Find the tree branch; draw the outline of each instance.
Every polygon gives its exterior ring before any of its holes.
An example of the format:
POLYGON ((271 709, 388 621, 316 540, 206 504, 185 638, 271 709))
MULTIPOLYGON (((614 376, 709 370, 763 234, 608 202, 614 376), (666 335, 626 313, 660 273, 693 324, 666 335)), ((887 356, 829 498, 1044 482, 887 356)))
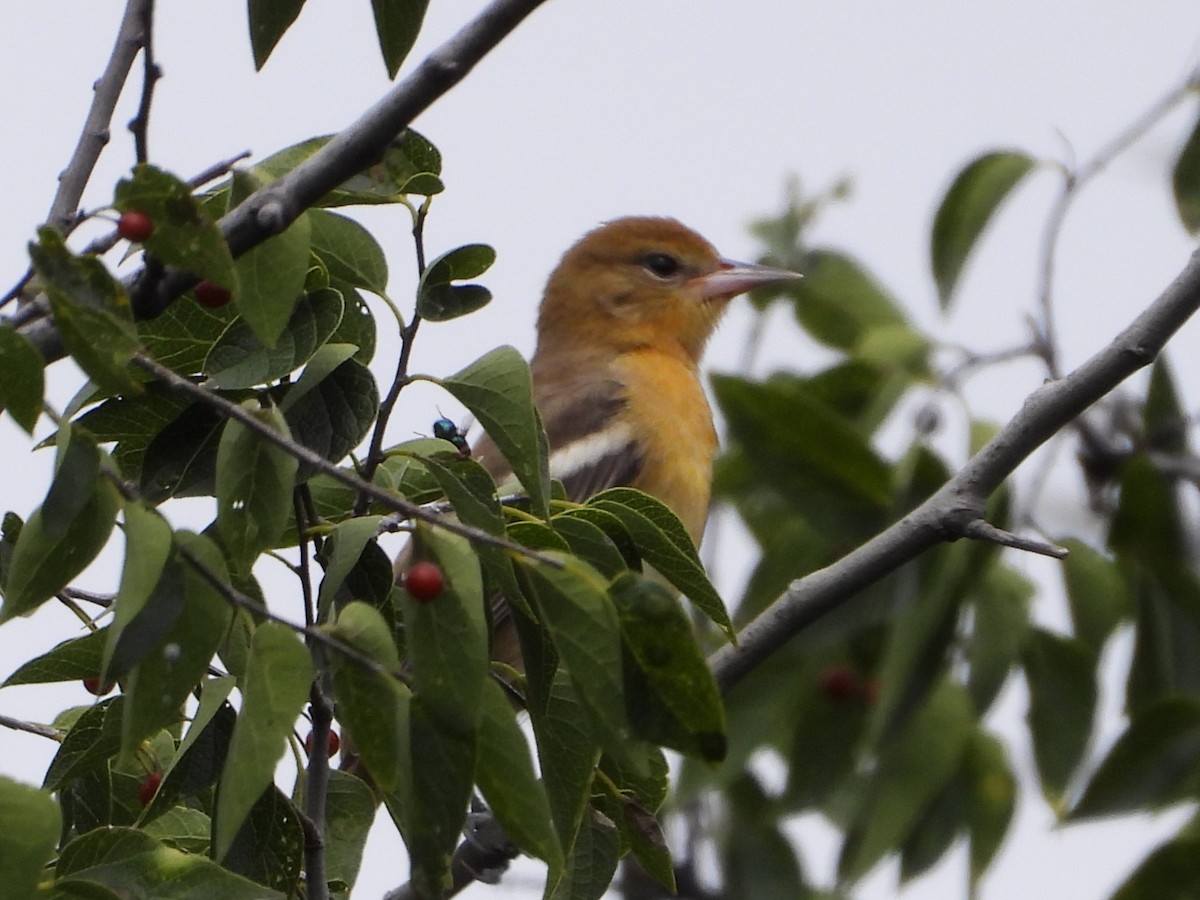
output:
POLYGON ((291 440, 273 429, 238 405, 176 373, 141 352, 132 357, 133 365, 151 374, 171 390, 184 394, 215 409, 225 418, 236 420, 264 440, 278 447, 308 466, 361 493, 408 518, 417 519, 459 535, 477 543, 490 544, 555 568, 562 568, 558 560, 478 528, 474 528, 398 496, 343 470, 310 449, 291 440))
POLYGON ((112 53, 103 73, 94 85, 94 97, 79 140, 70 161, 60 176, 59 185, 47 217, 48 223, 65 234, 71 229, 83 193, 100 155, 110 138, 110 124, 115 107, 135 58, 143 44, 143 27, 153 0, 128 0, 112 53))
MULTIPOLYGON (((260 189, 220 220, 220 227, 235 258, 283 231, 321 197, 380 158, 392 140, 420 114, 462 80, 480 60, 546 0, 494 0, 488 8, 427 57, 409 76, 394 86, 383 98, 312 156, 285 175, 260 189)), ((149 319, 160 313, 195 283, 196 275, 171 269, 159 278, 144 278, 144 268, 126 278, 136 316, 149 319)), ((20 331, 50 363, 63 357, 65 351, 54 324, 46 318, 24 324, 20 331)), ((149 0, 130 0, 130 8, 139 8, 149 0)), ((77 196, 65 205, 71 208, 79 201, 77 196)), ((140 19, 127 13, 126 21, 140 19)), ((56 199, 55 210, 65 204, 56 199)))
POLYGON ((1020 411, 955 476, 921 506, 863 546, 834 563, 794 582, 785 593, 739 633, 738 646, 723 646, 708 659, 723 693, 727 691, 794 635, 865 588, 938 543, 963 537, 979 527, 986 498, 1037 448, 1137 370, 1152 362, 1172 335, 1200 308, 1200 251, 1195 252, 1185 268, 1154 302, 1108 345, 1065 378, 1048 382, 1031 394, 1020 411))
MULTIPOLYGON (((302 213, 343 182, 376 162, 391 143, 416 117, 457 84, 489 52, 545 0, 495 0, 480 15, 423 60, 409 76, 395 85, 384 97, 308 159, 277 180, 263 187, 226 215, 219 224, 235 258, 287 228, 302 213)), ((152 286, 145 296, 133 291, 134 308, 143 316, 155 316, 191 286, 195 277, 189 273, 173 271, 152 286)))
POLYGON ((373 673, 385 676, 407 685, 410 681, 403 672, 391 669, 359 651, 354 647, 313 626, 300 625, 272 612, 259 602, 240 593, 224 580, 198 556, 186 547, 177 547, 180 556, 231 605, 281 625, 306 638, 308 642, 318 644, 373 673))

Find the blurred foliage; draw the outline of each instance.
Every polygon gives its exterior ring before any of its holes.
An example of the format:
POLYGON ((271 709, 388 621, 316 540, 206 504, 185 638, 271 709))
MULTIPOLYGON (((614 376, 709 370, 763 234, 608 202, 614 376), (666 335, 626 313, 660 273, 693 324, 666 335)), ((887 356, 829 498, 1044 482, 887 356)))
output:
MULTIPOLYGON (((823 209, 849 196, 848 181, 810 197, 793 184, 782 213, 754 224, 764 262, 804 272, 804 279, 750 298, 763 318, 785 305, 798 331, 827 350, 819 367, 711 379, 728 434, 715 474, 714 499, 737 513, 759 550, 742 596, 727 610, 676 515, 649 496, 621 487, 569 504, 551 478, 527 363, 503 346, 452 375, 429 375, 481 422, 511 464, 524 496, 503 497, 451 428, 353 458, 391 413, 372 368, 377 329, 459 318, 490 301, 481 278, 496 256, 486 244, 454 246, 423 268, 409 319, 393 301, 381 244, 342 207, 386 204, 407 212, 423 260, 422 225, 444 184, 440 151, 413 130, 280 234, 234 261, 219 232, 218 217, 328 144, 323 136, 281 150, 201 194, 171 172, 143 163, 115 186, 113 208, 150 215, 144 262, 188 271, 203 282, 154 319, 142 320, 103 257, 76 252, 51 228, 29 247, 37 287, 46 294, 67 350, 89 379, 43 444, 56 447, 55 473, 37 510, 5 514, 0 537, 0 622, 82 595, 71 585, 119 530, 125 554, 110 621, 16 666, 2 686, 78 681, 102 700, 62 711, 48 727, 61 740, 40 789, 0 778, 0 880, 9 896, 295 897, 316 892, 304 882, 308 791, 297 727, 316 685, 334 698, 337 728, 354 741, 359 768, 328 774, 323 837, 328 892, 351 892, 377 806, 382 802, 409 849, 413 887, 423 896, 441 896, 477 790, 516 849, 545 862, 547 898, 597 898, 607 890, 624 858, 624 896, 844 898, 886 859, 898 860, 901 881, 918 878, 963 844, 972 896, 1003 845, 1019 796, 1009 749, 988 717, 1014 678, 1027 686, 1029 738, 1044 799, 1063 823, 1195 803, 1200 794, 1200 584, 1191 519, 1197 470, 1182 393, 1165 358, 1155 364, 1144 396, 1107 406, 1066 429, 1106 540, 1100 547, 1059 535, 1069 628, 1051 631, 1033 611, 1044 599, 1006 552, 986 543, 944 544, 890 573, 805 630, 722 697, 704 659, 792 584, 845 555, 931 496, 993 429, 964 408, 937 337, 912 324, 911 306, 847 250, 811 243, 823 209), (1132 634, 1134 651, 1125 680, 1125 732, 1101 755, 1093 745, 1101 660, 1114 634, 1132 634), (792 823, 815 812, 842 834, 834 884, 815 884, 792 823), (271 609, 304 607, 307 629, 272 620, 255 565, 304 545, 294 596, 271 599, 271 609), (399 586, 378 535, 397 526, 414 531, 414 555, 440 575, 429 590, 399 586), (356 473, 406 504, 450 504, 474 538, 406 518, 345 482, 356 473), (506 599, 519 629, 526 673, 491 664, 489 602, 506 599), (184 497, 211 497, 216 516, 202 534, 174 528, 166 509, 184 497), (221 400, 221 409, 147 379, 138 359, 148 356, 221 400), (277 765, 290 748, 302 769, 289 793, 276 788, 277 765), (966 446, 947 448, 935 433, 947 417, 961 416, 966 446), (341 468, 341 479, 282 448, 298 446, 341 468), (528 710, 532 747, 517 717, 528 710)), ((933 219, 929 266, 944 315, 989 223, 1039 161, 1018 150, 985 152, 953 177, 933 219)), ((1200 878, 1195 822, 1145 859, 1116 897, 1191 897, 1200 878)), ((16 329, 0 327, 0 401, 28 433, 43 419, 43 361, 16 329)), ((394 76, 417 36, 427 4, 375 0, 375 23, 388 74, 394 76)), ((302 10, 304 0, 251 0, 248 6, 253 59, 260 68, 302 10)), ((1188 231, 1200 229, 1200 127, 1185 140, 1172 174, 1177 210, 1188 231)), ((1007 486, 990 499, 989 522, 1021 530, 1007 486)))

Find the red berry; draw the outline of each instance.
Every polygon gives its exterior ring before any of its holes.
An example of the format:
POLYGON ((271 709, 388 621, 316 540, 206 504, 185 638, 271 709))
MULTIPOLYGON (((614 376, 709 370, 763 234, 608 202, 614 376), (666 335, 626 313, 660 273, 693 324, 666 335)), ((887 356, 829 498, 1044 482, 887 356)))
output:
POLYGON ((844 665, 830 665, 820 673, 819 682, 821 689, 829 699, 837 701, 844 701, 857 695, 861 688, 861 681, 857 672, 851 667, 844 665))
MULTIPOLYGON (((337 754, 340 749, 340 739, 338 733, 331 729, 328 734, 328 756, 331 757, 337 754)), ((304 746, 306 753, 311 756, 312 741, 313 735, 311 731, 305 739, 304 746)))
POLYGON ((428 602, 434 600, 442 591, 444 587, 444 577, 442 571, 435 563, 427 561, 419 561, 411 567, 405 579, 405 586, 409 594, 415 599, 421 602, 428 602))
POLYGON ((162 781, 163 777, 162 772, 154 771, 148 774, 140 784, 138 790, 138 796, 140 804, 144 807, 148 805, 155 795, 162 781))
POLYGON ((148 214, 140 210, 128 210, 119 216, 117 228, 118 234, 124 239, 135 242, 142 242, 149 238, 154 229, 154 222, 148 214))
POLYGON ((103 696, 111 692, 114 686, 114 682, 107 682, 101 683, 99 677, 92 677, 83 679, 83 687, 95 696, 103 696))
POLYGON ((229 303, 232 296, 230 291, 206 279, 201 281, 194 287, 193 291, 196 301, 202 306, 209 309, 217 309, 223 307, 229 303))

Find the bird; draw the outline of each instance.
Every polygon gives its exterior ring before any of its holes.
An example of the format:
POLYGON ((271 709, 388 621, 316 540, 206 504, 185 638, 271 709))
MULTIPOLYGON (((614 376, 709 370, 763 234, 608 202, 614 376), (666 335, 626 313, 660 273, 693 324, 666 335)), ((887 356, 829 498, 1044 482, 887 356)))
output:
MULTIPOLYGON (((802 277, 793 271, 724 259, 709 241, 673 218, 634 216, 615 219, 591 230, 568 249, 548 279, 538 314, 536 348, 530 363, 534 398, 548 438, 550 476, 562 482, 569 500, 580 502, 609 487, 633 487, 655 497, 675 513, 697 546, 702 538, 709 507, 713 461, 719 444, 699 365, 707 342, 732 299, 754 288, 787 283, 802 277)), ((502 601, 493 605, 493 659, 521 669, 520 655, 513 626, 502 601)), ((470 452, 499 484, 511 478, 511 468, 486 433, 470 452)))

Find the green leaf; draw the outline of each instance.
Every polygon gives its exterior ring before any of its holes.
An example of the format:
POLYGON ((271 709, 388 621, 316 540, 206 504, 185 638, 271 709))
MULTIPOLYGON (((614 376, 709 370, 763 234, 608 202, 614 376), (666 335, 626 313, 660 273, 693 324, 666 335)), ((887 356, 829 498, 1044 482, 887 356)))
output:
MULTIPOLYGON (((582 510, 569 510, 553 516, 551 523, 556 532, 567 542, 572 553, 594 566, 604 577, 613 578, 627 568, 626 560, 614 541, 603 529, 583 515, 578 514, 582 510)), ((609 516, 614 522, 619 522, 615 516, 609 516)), ((608 515, 601 510, 591 510, 608 515)))
MULTIPOLYGON (((170 497, 215 496, 216 456, 226 419, 208 404, 195 401, 143 443, 140 435, 135 438, 133 463, 139 467, 138 485, 142 498, 150 503, 160 503, 170 497)), ((239 400, 238 395, 226 399, 239 400)))
POLYGON ((331 608, 334 596, 359 560, 367 544, 378 536, 381 516, 362 516, 349 519, 337 525, 329 535, 326 554, 325 573, 318 590, 318 608, 323 619, 327 610, 331 608))
POLYGON ((761 384, 724 376, 711 379, 729 430, 752 472, 753 485, 777 494, 805 517, 817 530, 849 544, 872 535, 886 521, 893 491, 891 467, 873 450, 857 426, 828 406, 805 380, 791 376, 776 376, 761 384), (793 426, 798 420, 807 423, 802 429, 793 426))
POLYGON ((129 299, 124 290, 96 257, 73 255, 56 230, 45 226, 39 232, 39 242, 30 244, 29 251, 36 271, 49 297, 56 326, 69 353, 92 380, 111 393, 139 393, 142 387, 129 370, 129 361, 140 348, 129 299))
MULTIPOLYGON (((353 738, 363 762, 381 791, 388 792, 397 787, 401 774, 401 767, 408 756, 408 715, 412 692, 396 678, 370 670, 351 660, 334 657, 333 672, 339 719, 353 738)), ((341 610, 331 632, 334 637, 346 643, 389 670, 399 671, 400 662, 390 628, 377 610, 362 602, 352 602, 341 610)))
POLYGON ((621 677, 622 655, 619 621, 602 576, 580 559, 549 550, 548 555, 562 563, 562 568, 518 559, 526 595, 533 600, 542 624, 547 630, 571 677, 571 681, 594 727, 597 740, 607 749, 617 748, 629 740, 629 728, 625 711, 625 695, 621 677))
POLYGON ((942 201, 935 216, 931 239, 931 264, 942 310, 948 309, 964 265, 980 235, 1004 199, 1035 165, 1033 158, 1019 151, 998 151, 985 154, 975 159, 959 172, 942 201))
POLYGON ((966 793, 960 771, 951 778, 928 804, 906 837, 900 849, 900 883, 906 885, 935 866, 950 848, 965 825, 966 805, 966 793))
POLYGON ((1193 236, 1200 232, 1200 118, 1197 119, 1176 160, 1172 173, 1172 185, 1177 211, 1184 227, 1193 236))
MULTIPOLYGON (((293 440, 317 453, 330 462, 338 462, 363 440, 375 419, 379 406, 378 388, 370 370, 350 357, 355 348, 344 345, 326 344, 313 356, 300 379, 284 396, 279 407, 284 413, 293 440), (336 360, 340 355, 343 359, 330 370, 324 367, 331 359, 336 360)), ((305 480, 310 473, 307 467, 300 467, 296 480, 305 480)))
POLYGON ((17 423, 27 432, 31 434, 41 413, 44 388, 44 373, 45 361, 33 345, 10 326, 0 324, 0 371, 4 372, 4 378, 0 380, 0 408, 6 409, 17 423))
POLYGON ((527 364, 513 347, 503 346, 492 351, 451 377, 438 382, 473 414, 500 450, 528 494, 535 514, 547 519, 550 490, 546 436, 533 402, 532 381, 527 364))
POLYGON ((586 726, 587 714, 569 675, 564 669, 558 669, 546 685, 544 704, 537 703, 530 706, 530 715, 537 742, 538 756, 553 821, 561 847, 568 852, 573 845, 591 790, 594 769, 600 757, 600 749, 586 726))
POLYGON ((162 516, 137 502, 125 502, 125 558, 119 588, 113 605, 114 619, 108 630, 101 673, 104 681, 113 681, 122 678, 158 640, 148 642, 137 639, 143 636, 130 633, 136 648, 123 636, 127 629, 145 613, 154 617, 155 626, 161 621, 160 616, 170 614, 161 629, 153 629, 159 638, 163 637, 178 618, 182 575, 177 562, 170 578, 162 577, 172 549, 172 529, 162 516), (155 592, 160 583, 169 592, 155 592))
POLYGON ((795 850, 783 834, 775 817, 763 814, 771 802, 752 775, 744 774, 729 791, 732 802, 733 817, 722 852, 725 888, 732 897, 784 897, 803 889, 803 880, 795 850))
POLYGON ((204 363, 203 370, 215 387, 227 390, 253 387, 271 382, 299 368, 333 335, 342 319, 344 303, 338 291, 326 290, 302 295, 296 304, 286 326, 277 339, 274 347, 269 348, 261 342, 244 319, 238 318, 221 335, 213 345, 204 363))
MULTIPOLYGON (((214 587, 189 564, 182 564, 182 597, 177 600, 180 610, 170 630, 160 641, 161 651, 147 654, 125 680, 126 707, 122 735, 123 758, 129 759, 135 752, 141 740, 182 717, 181 708, 192 690, 203 679, 214 654, 228 630, 232 614, 230 606, 214 587)), ((222 581, 228 581, 222 554, 208 538, 186 532, 175 534, 176 544, 198 559, 222 581)), ((155 590, 169 589, 174 582, 173 578, 164 585, 161 579, 155 590)), ((151 613, 149 603, 143 614, 151 613)))
POLYGON ((861 678, 860 672, 840 655, 810 660, 798 672, 794 664, 779 663, 765 667, 749 680, 748 685, 732 695, 728 706, 729 732, 733 745, 724 768, 743 769, 736 764, 750 755, 761 744, 776 740, 786 752, 788 781, 784 798, 791 809, 821 808, 853 772, 865 729, 868 707, 856 698, 842 698, 825 689, 823 683, 833 671, 845 672, 861 678), (774 735, 790 733, 790 739, 774 735))
MULTIPOLYGON (((247 572, 260 552, 275 546, 288 517, 298 464, 295 458, 280 448, 266 441, 237 421, 229 420, 223 432, 217 454, 216 488, 218 503, 217 528, 236 568, 247 572)), ((266 426, 286 437, 290 437, 288 425, 277 408, 260 409, 252 400, 243 406, 266 426)))
POLYGON ((275 46, 298 16, 306 0, 249 0, 248 6, 250 38, 256 70, 261 70, 275 46))
POLYGON ((732 640, 736 640, 736 633, 723 602, 704 571, 694 544, 683 525, 671 510, 655 498, 631 488, 612 488, 590 497, 586 506, 609 512, 621 521, 631 536, 645 562, 682 593, 732 640))
POLYGON ((328 343, 321 347, 312 356, 298 380, 288 386, 279 405, 285 413, 292 407, 305 398, 344 363, 353 358, 356 349, 350 345, 328 343))
POLYGON ((300 820, 300 812, 275 784, 270 784, 260 795, 221 861, 224 868, 249 878, 255 882, 278 890, 290 897, 295 896, 304 856, 304 832, 300 820))
POLYGON ((479 561, 470 543, 464 538, 441 529, 421 524, 415 537, 418 557, 435 561, 444 575, 445 586, 439 595, 428 601, 417 600, 407 590, 400 593, 414 692, 426 702, 425 712, 450 735, 474 735, 478 726, 483 685, 488 676, 488 626, 479 561))
POLYGON ((162 264, 189 272, 197 277, 236 292, 237 282, 231 253, 216 222, 192 193, 192 188, 185 182, 171 174, 148 164, 140 164, 134 168, 132 178, 119 181, 116 187, 114 205, 118 211, 138 210, 147 213, 154 223, 154 231, 143 245, 146 251, 162 264))
MULTIPOLYGON (((36 510, 21 529, 8 568, 4 604, 0 612, 0 623, 19 615, 29 615, 46 600, 55 595, 90 564, 107 542, 112 530, 119 505, 119 496, 115 488, 107 479, 97 478, 89 484, 79 484, 72 478, 70 484, 64 483, 64 490, 79 490, 82 496, 75 497, 72 503, 74 512, 67 521, 47 522, 45 507, 36 510)), ((71 440, 86 443, 88 439, 76 433, 71 440)), ((46 500, 56 493, 53 481, 46 500)))
MULTIPOLYGON (((232 304, 215 309, 207 309, 190 297, 173 303, 158 317, 136 323, 138 332, 144 343, 147 354, 179 374, 192 375, 201 373, 212 346, 237 316, 232 304)), ((181 403, 186 401, 160 387, 159 392, 181 403)), ((154 391, 157 385, 148 385, 147 390, 154 391)))
POLYGON ((897 595, 898 612, 895 625, 890 631, 879 672, 882 689, 871 720, 869 741, 872 746, 890 740, 890 734, 906 720, 913 709, 924 703, 927 692, 939 684, 948 666, 948 654, 964 597, 965 582, 972 574, 968 565, 968 547, 963 544, 936 547, 906 573, 908 577, 901 580, 897 595))
POLYGON ((409 720, 412 784, 411 826, 404 836, 409 849, 412 866, 411 879, 419 897, 435 897, 443 893, 449 873, 451 855, 459 842, 472 792, 476 753, 476 736, 448 732, 443 725, 441 717, 431 715, 419 693, 412 701, 409 720))
POLYGON ((377 335, 376 319, 359 291, 343 283, 339 283, 336 288, 343 297, 345 304, 345 310, 338 326, 328 343, 350 344, 358 348, 354 355, 354 359, 365 366, 371 363, 375 351, 377 335))
POLYGON ((978 729, 968 741, 963 759, 964 776, 967 786, 967 820, 970 836, 970 869, 972 886, 977 885, 999 849, 1009 827, 1016 805, 1017 783, 1008 760, 1004 742, 978 729))
POLYGON ((1019 659, 1029 624, 1030 603, 1034 593, 1034 586, 1015 570, 999 564, 989 566, 970 596, 973 626, 967 651, 969 665, 968 690, 980 716, 988 710, 1006 681, 1013 666, 1019 659))
POLYGON ((546 791, 537 778, 526 741, 508 697, 495 681, 489 679, 484 686, 479 738, 480 751, 476 763, 476 776, 481 792, 507 837, 524 851, 548 863, 552 871, 562 867, 563 858, 553 827, 546 791))
MULTIPOLYGON (((389 144, 379 161, 365 169, 319 200, 317 205, 325 207, 358 204, 396 203, 406 194, 434 195, 444 189, 439 177, 442 167, 441 153, 424 137, 410 127, 389 144)), ((254 167, 256 175, 275 179, 291 170, 318 151, 332 139, 330 135, 310 139, 277 152, 254 167)))
MULTIPOLYGON (((311 247, 311 229, 307 215, 301 215, 284 231, 255 246, 235 260, 238 288, 233 297, 234 304, 241 317, 265 346, 273 348, 290 319, 295 305, 304 292, 311 247)), ((247 196, 260 186, 260 182, 247 173, 235 170, 233 176, 233 197, 247 196)))
MULTIPOLYGON (((174 809, 181 798, 201 796, 217 783, 224 766, 236 716, 233 707, 226 701, 236 682, 232 675, 203 680, 200 687, 200 702, 188 730, 163 775, 163 779, 150 805, 144 808, 139 821, 143 823, 154 821, 157 817, 174 809)), ((210 821, 203 833, 203 851, 208 852, 211 827, 210 821)))
POLYGON ((1113 746, 1090 780, 1077 804, 1070 812, 1069 819, 1076 820, 1160 808, 1192 794, 1200 782, 1200 703, 1190 697, 1168 697, 1157 701, 1139 712, 1113 746))
POLYGON ((1157 578, 1135 563, 1126 565, 1136 600, 1136 623, 1134 656, 1129 668, 1126 690, 1127 708, 1135 715, 1162 697, 1177 694, 1195 695, 1200 688, 1200 584, 1192 572, 1180 561, 1173 565, 1162 559, 1157 578))
POLYGON ((389 78, 394 78, 413 45, 420 30, 429 0, 371 0, 380 47, 387 69, 389 78))
POLYGON ((887 326, 909 328, 896 299, 852 257, 833 250, 815 249, 806 254, 803 261, 804 278, 787 287, 797 320, 816 340, 836 349, 853 352, 873 330, 887 326))
POLYGON ((1070 551, 1061 565, 1075 635, 1087 645, 1095 655, 1100 653, 1108 637, 1122 621, 1133 613, 1133 604, 1127 585, 1118 568, 1116 561, 1108 558, 1080 541, 1067 538, 1059 543, 1070 551))
POLYGON ((432 321, 445 321, 471 313, 486 305, 491 299, 491 291, 478 284, 457 285, 453 282, 476 278, 489 268, 496 259, 495 249, 485 244, 469 244, 451 250, 432 261, 422 273, 417 292, 416 311, 422 318, 432 321))
POLYGON ((286 748, 287 738, 308 697, 313 677, 312 661, 307 650, 290 629, 270 621, 258 625, 252 640, 249 666, 242 686, 243 704, 231 741, 227 762, 218 791, 218 803, 214 826, 214 858, 224 858, 243 822, 262 793, 272 781, 276 764, 286 748))
POLYGON ((1185 900, 1200 893, 1200 837, 1188 829, 1183 833, 1154 850, 1116 891, 1112 896, 1112 900, 1185 900))
POLYGON ((853 881, 859 879, 882 857, 905 841, 927 804, 938 794, 959 768, 968 739, 974 728, 974 715, 965 692, 953 682, 943 681, 929 696, 928 700, 881 750, 868 795, 848 832, 839 863, 839 877, 853 881))
POLYGON ((359 872, 363 852, 376 812, 376 800, 369 786, 361 780, 343 771, 331 770, 326 793, 325 820, 325 856, 327 880, 331 885, 340 884, 349 889, 353 887, 359 872))
POLYGON ((50 650, 26 662, 17 668, 0 686, 5 687, 14 685, 77 681, 98 676, 101 670, 103 652, 107 636, 107 627, 88 633, 82 637, 63 641, 50 650))
POLYGON ((93 437, 64 423, 58 432, 56 467, 53 479, 41 507, 42 521, 46 536, 52 539, 60 538, 83 509, 96 489, 96 482, 101 472, 101 455, 93 437))
POLYGON ((185 852, 203 854, 207 852, 211 830, 211 817, 198 809, 179 807, 173 807, 141 828, 144 833, 170 846, 185 852))
POLYGON ((1128 459, 1121 472, 1119 505, 1111 521, 1107 542, 1119 558, 1139 560, 1151 573, 1171 572, 1178 567, 1178 560, 1186 556, 1187 539, 1174 480, 1161 473, 1145 454, 1138 453, 1128 459))
POLYGON ((384 252, 370 232, 355 220, 315 208, 306 213, 311 225, 312 250, 328 267, 331 278, 357 288, 363 288, 381 296, 385 293, 388 279, 388 269, 384 252))
POLYGON ((117 754, 120 748, 121 726, 125 697, 119 696, 98 702, 84 711, 70 728, 49 766, 43 782, 43 788, 54 791, 71 779, 103 765, 109 759, 117 754))
POLYGON ((94 897, 97 885, 120 897, 141 900, 199 900, 217 896, 224 900, 285 900, 285 895, 234 874, 202 855, 187 853, 167 847, 148 835, 131 828, 111 828, 92 831, 71 842, 63 851, 57 867, 57 886, 68 891, 68 896, 94 897))
POLYGON ((1088 649, 1078 640, 1057 635, 1035 627, 1029 634, 1023 660, 1030 696, 1030 706, 1027 716, 1043 792, 1052 806, 1060 807, 1072 775, 1081 762, 1090 737, 1097 699, 1097 690, 1094 668, 1096 661, 1088 649))
POLYGON ((618 613, 625 650, 625 673, 630 721, 636 731, 652 742, 716 763, 724 758, 726 750, 725 717, 719 689, 695 638, 691 622, 671 594, 659 584, 633 573, 622 574, 610 585, 609 591, 618 613))
POLYGON ((596 810, 589 808, 583 818, 569 858, 563 879, 557 883, 549 894, 550 900, 597 900, 606 893, 613 879, 620 853, 620 834, 614 822, 596 810))
POLYGON ((621 805, 622 817, 618 822, 623 839, 622 843, 628 843, 635 858, 641 867, 657 882, 672 893, 676 892, 676 882, 672 859, 665 835, 658 820, 646 811, 635 801, 625 798, 621 805))
POLYGON ((0 881, 7 895, 15 900, 35 897, 37 886, 43 875, 43 868, 54 854, 61 826, 61 814, 57 804, 48 793, 0 776, 0 881))

